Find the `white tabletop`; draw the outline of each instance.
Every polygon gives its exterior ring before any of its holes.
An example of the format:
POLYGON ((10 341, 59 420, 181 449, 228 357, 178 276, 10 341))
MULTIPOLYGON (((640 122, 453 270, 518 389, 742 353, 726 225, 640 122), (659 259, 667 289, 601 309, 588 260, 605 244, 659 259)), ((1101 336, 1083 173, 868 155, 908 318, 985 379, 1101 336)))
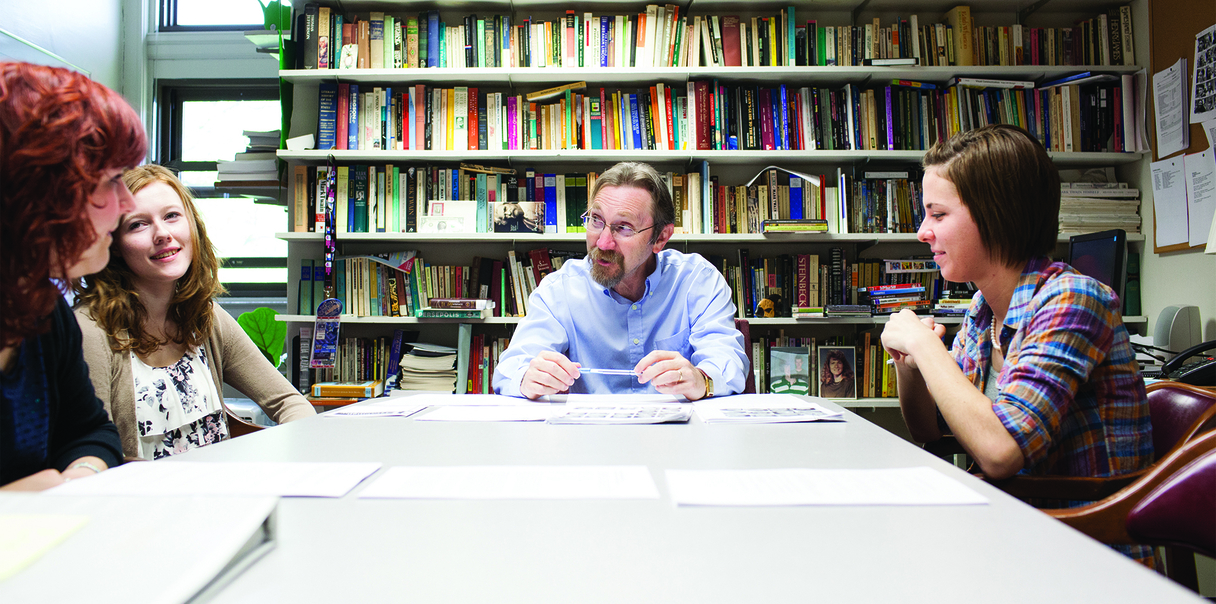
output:
POLYGON ((357 496, 383 469, 342 499, 284 499, 280 502, 277 547, 219 593, 218 602, 613 602, 1014 602, 1194 602, 1191 593, 846 410, 844 423, 729 425, 682 424, 626 426, 421 422, 408 418, 311 418, 188 453, 180 458, 196 461, 378 461, 386 467, 404 465, 647 465, 663 497, 657 500, 572 501, 368 500, 357 496), (902 507, 675 507, 663 480, 666 469, 825 468, 913 467, 933 466, 990 499, 990 505, 902 507))

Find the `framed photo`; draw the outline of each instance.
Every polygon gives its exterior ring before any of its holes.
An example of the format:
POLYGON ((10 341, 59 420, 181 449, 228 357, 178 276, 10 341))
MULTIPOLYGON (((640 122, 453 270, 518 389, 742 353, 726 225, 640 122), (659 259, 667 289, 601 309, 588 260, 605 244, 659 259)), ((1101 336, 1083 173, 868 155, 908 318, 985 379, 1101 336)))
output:
POLYGON ((834 347, 820 346, 818 350, 818 376, 819 396, 827 398, 856 399, 857 395, 855 370, 856 364, 856 353, 854 347, 834 347))
POLYGON ((490 207, 493 224, 493 232, 508 233, 544 233, 544 202, 490 202, 490 207))
POLYGON ((811 391, 809 347, 772 347, 770 351, 769 374, 768 379, 769 393, 782 394, 809 395, 811 391))

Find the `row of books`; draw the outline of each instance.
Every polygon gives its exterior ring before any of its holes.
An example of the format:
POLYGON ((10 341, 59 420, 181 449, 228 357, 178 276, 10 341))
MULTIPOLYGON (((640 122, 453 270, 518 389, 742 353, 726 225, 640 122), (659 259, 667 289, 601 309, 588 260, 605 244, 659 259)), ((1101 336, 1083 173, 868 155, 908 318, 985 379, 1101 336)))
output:
POLYGON ((924 150, 956 133, 999 122, 1024 127, 1054 151, 1141 151, 1143 135, 1136 128, 1144 109, 1138 106, 1137 78, 1085 72, 1040 85, 1030 81, 954 77, 943 87, 927 82, 901 80, 865 89, 850 83, 840 88, 736 85, 697 80, 676 88, 659 83, 633 91, 600 89, 579 93, 581 82, 566 85, 555 102, 547 104, 470 87, 441 88, 419 85, 396 89, 377 86, 361 93, 358 84, 321 83, 318 131, 319 149, 424 151, 512 150, 924 150))
MULTIPOLYGON (((518 177, 509 169, 480 167, 398 166, 390 165, 338 166, 335 170, 335 220, 338 233, 402 232, 464 234, 487 233, 583 233, 581 218, 598 173, 543 174, 527 168, 518 177)), ((805 175, 769 165, 750 184, 728 185, 709 173, 708 162, 702 162, 700 172, 664 172, 676 207, 675 232, 682 234, 750 234, 783 228, 773 221, 823 220, 811 229, 797 223, 798 229, 834 233, 914 233, 923 219, 919 171, 866 171, 857 175, 840 167, 832 181, 825 175, 805 175)), ((1088 192, 1080 189, 1064 192, 1060 227, 1067 232, 1088 232, 1120 227, 1135 232, 1139 229, 1138 190, 1088 192)), ((296 166, 292 229, 298 233, 323 229, 328 167, 296 166)))
POLYGON ((495 316, 523 316, 526 312, 526 299, 544 276, 560 268, 565 259, 583 255, 572 252, 539 248, 518 255, 512 249, 505 260, 476 256, 468 266, 427 264, 424 259, 410 252, 340 258, 334 269, 335 294, 344 304, 345 312, 357 316, 409 317, 444 319, 483 319, 495 316), (480 299, 485 303, 472 309, 452 304, 453 300, 480 299))
POLYGON ((380 69, 501 67, 667 67, 846 66, 872 64, 951 65, 1131 65, 1134 52, 1130 6, 1117 7, 1065 28, 1029 28, 1016 23, 1008 26, 974 26, 968 5, 956 6, 944 15, 942 22, 922 25, 915 13, 884 26, 877 16, 868 24, 833 26, 812 18, 800 22, 793 6, 771 16, 687 15, 675 4, 649 4, 643 12, 620 15, 596 15, 571 9, 556 19, 513 18, 508 15, 462 15, 456 22, 445 21, 437 10, 402 17, 374 11, 363 17, 342 14, 337 8, 309 3, 299 16, 297 44, 302 45, 299 69, 380 69))
POLYGON ((395 330, 392 337, 367 338, 363 337, 347 337, 339 340, 335 367, 328 369, 313 369, 309 367, 310 350, 312 342, 312 326, 301 327, 298 337, 293 338, 292 381, 300 392, 309 394, 318 398, 335 399, 327 402, 334 404, 344 404, 339 399, 348 399, 348 403, 377 393, 357 395, 353 392, 341 392, 334 389, 313 393, 315 384, 330 383, 378 382, 381 392, 389 376, 397 373, 397 368, 404 344, 417 339, 417 332, 395 330))
POLYGON ((914 285, 926 293, 926 299, 934 299, 951 286, 941 278, 937 267, 932 260, 920 258, 888 260, 872 259, 849 260, 843 248, 833 247, 824 255, 809 253, 781 254, 771 257, 752 257, 748 249, 740 249, 733 264, 723 256, 712 255, 708 258, 725 277, 732 291, 739 318, 766 317, 814 318, 833 315, 828 310, 837 305, 853 305, 859 307, 861 315, 870 316, 870 288, 899 285, 914 285))

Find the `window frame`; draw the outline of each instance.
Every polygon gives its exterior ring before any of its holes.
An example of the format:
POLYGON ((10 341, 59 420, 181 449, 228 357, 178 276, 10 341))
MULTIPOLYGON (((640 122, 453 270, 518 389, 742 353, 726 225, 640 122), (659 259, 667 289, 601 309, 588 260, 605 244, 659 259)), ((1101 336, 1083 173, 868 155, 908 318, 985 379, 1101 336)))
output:
POLYGON ((157 31, 162 32, 188 32, 211 31, 238 31, 259 30, 264 27, 264 23, 258 23, 227 25, 177 25, 178 9, 178 0, 159 0, 157 31))
MULTIPOLYGON (((216 171, 218 161, 183 161, 183 106, 185 102, 204 101, 280 101, 279 81, 273 78, 251 78, 236 80, 206 79, 157 79, 157 114, 159 138, 156 162, 178 174, 184 171, 216 171)), ((223 283, 230 297, 280 297, 286 299, 291 277, 289 273, 285 282, 223 283)), ((223 268, 288 268, 288 260, 285 256, 281 258, 253 257, 230 257, 224 259, 223 268)), ((242 197, 242 191, 227 190, 210 186, 192 186, 195 197, 210 198, 242 197)), ((285 206, 286 187, 280 186, 275 192, 274 205, 285 206)))

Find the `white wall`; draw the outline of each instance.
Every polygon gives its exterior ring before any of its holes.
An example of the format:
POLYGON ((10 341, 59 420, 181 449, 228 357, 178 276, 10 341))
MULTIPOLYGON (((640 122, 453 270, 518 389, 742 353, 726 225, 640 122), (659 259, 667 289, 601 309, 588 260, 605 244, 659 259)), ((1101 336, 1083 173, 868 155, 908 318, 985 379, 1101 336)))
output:
POLYGON ((40 62, 46 64, 57 64, 48 56, 45 61, 37 61, 36 55, 19 54, 36 50, 24 50, 11 36, 18 37, 61 58, 68 63, 90 74, 92 79, 120 91, 122 74, 122 0, 53 0, 53 3, 30 1, 5 2, 4 19, 0 26, 11 37, 0 33, 5 42, 3 54, 7 57, 40 62))
MULTIPOLYGON (((1204 341, 1216 339, 1216 255, 1205 255, 1202 248, 1162 254, 1153 253, 1154 233, 1153 202, 1150 167, 1151 157, 1146 157, 1137 170, 1122 175, 1132 182, 1138 183, 1141 193, 1142 230, 1145 240, 1141 249, 1141 282, 1142 312, 1148 319, 1147 335, 1152 335, 1152 329, 1162 309, 1169 305, 1189 304, 1198 306, 1203 324, 1202 336, 1204 341)), ((1137 26, 1136 63, 1145 66, 1150 65, 1149 55, 1148 2, 1133 2, 1133 19, 1137 26)), ((1152 135, 1153 119, 1151 115, 1146 120, 1151 145, 1156 143, 1152 135)))

